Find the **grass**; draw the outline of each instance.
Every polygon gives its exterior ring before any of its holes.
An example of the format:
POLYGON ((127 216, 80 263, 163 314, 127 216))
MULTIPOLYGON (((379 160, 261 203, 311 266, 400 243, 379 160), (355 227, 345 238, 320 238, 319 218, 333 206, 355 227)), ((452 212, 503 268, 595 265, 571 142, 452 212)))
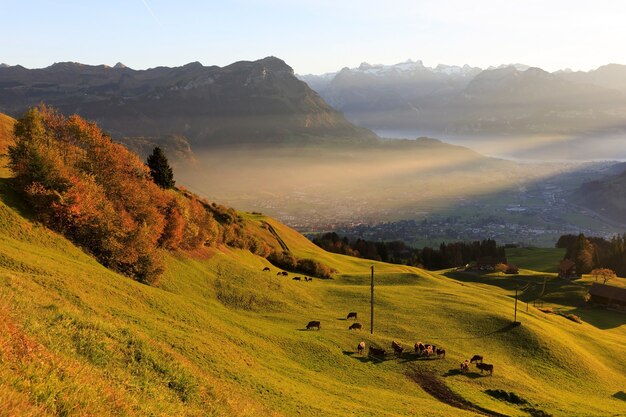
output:
POLYGON ((557 248, 514 248, 506 249, 506 254, 508 263, 518 266, 518 267, 539 272, 545 272, 556 273, 558 270, 558 265, 565 255, 565 249, 557 248))
MULTIPOLYGON (((0 189, 0 317, 0 416, 120 416, 224 416, 406 416, 410 415, 473 416, 481 410, 513 416, 530 415, 520 406, 491 396, 486 390, 513 392, 536 408, 557 416, 601 416, 626 414, 626 403, 619 394, 626 385, 626 324, 614 323, 616 313, 591 309, 587 316, 563 301, 578 298, 578 287, 557 287, 554 300, 565 312, 581 316, 582 324, 532 308, 518 313, 519 326, 511 326, 513 284, 498 276, 468 277, 375 262, 323 252, 301 235, 272 219, 257 215, 244 215, 249 228, 270 241, 274 239, 261 224, 268 222, 288 247, 300 258, 314 258, 340 271, 333 279, 307 283, 276 276, 276 268, 246 251, 224 248, 166 255, 167 271, 157 287, 145 286, 107 270, 62 237, 33 222, 5 182, 0 189), (373 360, 355 353, 359 341, 388 348, 392 339, 409 348, 418 340, 446 347, 447 359, 420 359, 409 353, 398 359, 373 360), (494 364, 494 376, 483 376, 473 367, 467 375, 456 372, 461 361, 476 353, 484 354, 486 362, 494 364), (376 273, 376 333, 369 335, 369 275, 372 264, 376 273), (348 311, 357 311, 364 331, 349 331, 348 311), (303 328, 309 320, 321 320, 322 331, 307 331, 303 328), (451 407, 451 393, 471 405, 464 409, 451 407), (426 383, 443 389, 430 391, 423 389, 426 383), (268 265, 272 272, 261 272, 268 265)), ((546 274, 522 270, 525 279, 541 282, 546 274)))

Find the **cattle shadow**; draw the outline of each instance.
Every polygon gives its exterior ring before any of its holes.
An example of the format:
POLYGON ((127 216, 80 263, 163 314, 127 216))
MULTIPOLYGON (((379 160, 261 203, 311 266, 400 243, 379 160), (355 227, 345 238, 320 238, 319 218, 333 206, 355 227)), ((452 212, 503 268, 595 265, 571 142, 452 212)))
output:
POLYGON ((422 356, 416 353, 410 352, 406 353, 405 353, 398 359, 401 359, 400 363, 408 363, 418 361, 428 361, 441 360, 445 360, 445 358, 439 357, 435 355, 427 356, 422 356))
POLYGON ((474 379, 480 378, 484 376, 490 376, 487 374, 480 374, 482 373, 472 371, 464 372, 457 368, 452 368, 454 369, 449 369, 446 373, 441 376, 445 377, 458 376, 463 376, 467 378, 474 379))
POLYGON ((568 312, 577 315, 585 322, 599 329, 604 330, 616 328, 626 324, 626 313, 624 312, 595 307, 590 307, 586 306, 584 307, 580 307, 568 312))
POLYGON ((626 401, 626 392, 622 391, 619 391, 612 395, 612 397, 618 399, 622 401, 626 401))
POLYGON ((343 321, 347 321, 347 318, 341 317, 342 318, 338 318, 335 320, 343 321))
POLYGON ((345 351, 345 350, 341 352, 346 356, 348 356, 363 363, 370 363, 377 364, 392 360, 396 358, 396 356, 389 354, 385 355, 384 357, 367 355, 359 355, 358 352, 350 351, 345 351))

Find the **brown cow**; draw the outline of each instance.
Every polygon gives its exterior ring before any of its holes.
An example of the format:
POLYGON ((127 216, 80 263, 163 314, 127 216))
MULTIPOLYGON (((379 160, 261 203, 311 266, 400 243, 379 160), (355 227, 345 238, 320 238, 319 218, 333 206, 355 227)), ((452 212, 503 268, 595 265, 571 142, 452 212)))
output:
POLYGON ((441 356, 444 358, 445 358, 446 353, 445 349, 437 348, 436 350, 436 354, 438 357, 441 356))
POLYGON ((357 312, 349 312, 347 316, 347 320, 348 319, 352 318, 356 320, 357 318, 357 312))
POLYGON ((476 362, 477 364, 480 360, 481 364, 483 361, 483 356, 475 354, 470 360, 470 363, 476 362))
POLYGON ((361 354, 362 355, 366 345, 364 341, 361 341, 358 345, 357 349, 358 349, 359 354, 361 354))
POLYGON ((470 367, 470 362, 467 358, 465 361, 461 363, 460 368, 461 371, 464 372, 468 372, 470 367))
POLYGON ((492 364, 488 364, 484 363, 480 362, 482 363, 476 363, 477 368, 481 370, 481 375, 483 372, 484 371, 488 371, 490 375, 492 375, 494 366, 492 364))
POLYGON ((263 267, 263 272, 269 272, 270 270, 270 268, 269 267, 265 267, 264 269, 263 267))
POLYGON ((395 340, 393 341, 392 341, 391 345, 394 351, 399 357, 402 356, 403 351, 403 347, 397 342, 395 340))
POLYGON ((301 281, 301 278, 298 276, 294 277, 293 276, 292 280, 299 281, 301 281))
POLYGON ((421 354, 421 352, 425 349, 425 345, 421 342, 416 342, 414 346, 414 349, 415 353, 421 354))
POLYGON ((321 329, 321 325, 320 321, 311 321, 307 324, 306 329, 308 330, 313 328, 317 328, 317 330, 319 330, 321 329))
POLYGON ((349 326, 349 330, 357 329, 360 330, 362 329, 362 325, 360 323, 356 322, 349 326))
POLYGON ((373 356, 385 356, 386 352, 386 350, 381 348, 377 348, 370 346, 368 350, 368 355, 373 356))

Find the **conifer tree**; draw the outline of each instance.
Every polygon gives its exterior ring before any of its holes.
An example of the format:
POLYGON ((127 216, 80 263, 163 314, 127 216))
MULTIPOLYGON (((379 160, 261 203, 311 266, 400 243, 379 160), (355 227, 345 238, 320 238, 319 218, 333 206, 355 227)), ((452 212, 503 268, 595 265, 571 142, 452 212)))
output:
POLYGON ((173 188, 175 184, 173 177, 173 171, 164 153, 161 148, 155 147, 151 155, 148 156, 147 160, 147 164, 150 170, 154 182, 162 188, 166 189, 173 188))

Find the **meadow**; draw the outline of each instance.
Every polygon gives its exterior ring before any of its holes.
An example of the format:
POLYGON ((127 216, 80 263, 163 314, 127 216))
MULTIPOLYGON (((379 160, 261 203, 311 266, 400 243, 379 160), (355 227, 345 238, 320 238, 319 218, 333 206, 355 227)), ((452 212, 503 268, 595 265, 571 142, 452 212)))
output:
MULTIPOLYGON (((513 295, 517 280, 554 281, 553 274, 523 269, 520 277, 461 274, 451 271, 432 272, 405 266, 380 263, 324 252, 297 232, 264 215, 242 213, 248 232, 289 250, 299 258, 312 258, 338 270, 333 279, 304 282, 277 275, 277 268, 247 251, 225 247, 164 253, 167 272, 151 287, 110 271, 66 239, 40 225, 13 190, 9 171, 2 169, 0 182, 0 416, 453 416, 617 416, 626 414, 626 317, 623 313, 583 308, 580 302, 589 278, 574 284, 556 283, 546 306, 577 312, 583 323, 538 310, 531 305, 518 311, 519 325, 513 325, 513 295), (358 342, 389 349, 394 339, 407 349, 402 357, 373 358, 355 352, 358 342), (473 365, 469 373, 458 372, 460 362, 478 353, 494 366, 493 376, 481 374, 473 365), (409 351, 417 340, 446 348, 446 358, 420 358, 409 351), (375 333, 369 333, 370 267, 375 271, 375 333), (346 314, 356 310, 364 330, 350 331, 346 314), (321 331, 304 329, 310 320, 320 320, 321 331)), ((535 260, 525 265, 520 254, 520 267, 546 267, 552 262, 535 260)))

